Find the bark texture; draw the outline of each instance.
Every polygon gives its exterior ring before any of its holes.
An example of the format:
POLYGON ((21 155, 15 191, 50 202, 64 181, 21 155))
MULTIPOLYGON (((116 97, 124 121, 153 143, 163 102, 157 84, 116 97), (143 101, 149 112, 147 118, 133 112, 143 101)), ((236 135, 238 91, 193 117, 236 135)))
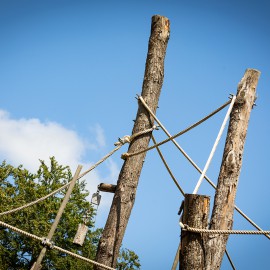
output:
MULTIPOLYGON (((146 154, 144 153, 139 155, 128 158, 124 163, 120 172, 114 197, 107 221, 101 238, 99 244, 96 259, 99 263, 104 264, 108 266, 115 267, 119 251, 128 221, 134 204, 137 187, 144 160, 146 154)), ((152 17, 151 33, 149 41, 147 58, 142 91, 142 96, 154 113, 157 107, 164 76, 164 60, 170 32, 170 24, 168 18, 157 15, 152 17)), ((151 127, 153 122, 144 108, 139 102, 139 106, 132 134, 142 131, 151 127)), ((128 151, 130 153, 147 148, 152 133, 149 133, 138 137, 131 142, 128 151)), ((95 269, 101 270, 103 268, 97 267, 95 269)))
POLYGON ((106 192, 115 193, 116 187, 117 186, 112 184, 100 183, 102 184, 98 185, 98 190, 104 192, 106 192))
MULTIPOLYGON (((238 86, 237 93, 237 98, 230 116, 230 121, 221 165, 215 197, 213 210, 210 225, 210 229, 220 229, 225 230, 232 229, 233 223, 233 216, 235 199, 242 162, 244 146, 251 111, 256 98, 256 88, 260 74, 259 71, 252 69, 247 69, 243 77, 238 86)), ((229 235, 206 234, 205 237, 206 262, 205 269, 208 270, 213 270, 220 269, 226 246, 229 235)))
MULTIPOLYGON (((203 270, 205 258, 203 242, 202 235, 197 233, 193 233, 182 230, 181 235, 180 263, 180 270, 203 270)), ((183 223, 195 228, 206 229, 208 224, 209 209, 210 201, 210 197, 201 195, 191 194, 186 194, 184 202, 183 223)))

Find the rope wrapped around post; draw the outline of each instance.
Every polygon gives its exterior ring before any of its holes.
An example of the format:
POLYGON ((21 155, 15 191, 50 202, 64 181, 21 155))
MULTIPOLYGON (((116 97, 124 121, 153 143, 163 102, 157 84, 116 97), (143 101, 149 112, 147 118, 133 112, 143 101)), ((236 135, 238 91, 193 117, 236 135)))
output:
POLYGON ((183 231, 186 231, 195 233, 199 233, 216 234, 235 234, 258 235, 266 235, 270 234, 270 230, 265 230, 267 231, 261 230, 263 231, 245 230, 216 230, 204 229, 194 228, 182 223, 183 222, 179 222, 180 226, 183 231))
POLYGON ((115 146, 124 145, 126 143, 130 143, 137 137, 148 133, 153 131, 154 130, 158 130, 158 126, 154 125, 151 128, 141 131, 137 133, 135 133, 130 136, 131 135, 126 135, 121 138, 118 138, 118 142, 114 143, 115 146))

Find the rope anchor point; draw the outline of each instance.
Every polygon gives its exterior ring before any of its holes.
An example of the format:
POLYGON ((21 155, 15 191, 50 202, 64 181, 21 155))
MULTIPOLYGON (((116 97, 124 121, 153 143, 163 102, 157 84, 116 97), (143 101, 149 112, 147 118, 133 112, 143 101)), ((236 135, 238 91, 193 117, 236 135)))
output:
POLYGON ((52 241, 50 241, 50 239, 44 237, 43 239, 42 237, 41 243, 42 245, 48 247, 46 248, 53 249, 55 245, 56 244, 52 241))

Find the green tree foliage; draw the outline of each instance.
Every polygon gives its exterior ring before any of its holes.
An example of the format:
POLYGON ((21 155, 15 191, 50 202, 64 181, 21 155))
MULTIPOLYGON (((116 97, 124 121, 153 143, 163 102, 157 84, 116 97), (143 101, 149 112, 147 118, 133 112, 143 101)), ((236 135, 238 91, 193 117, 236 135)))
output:
POLYGON ((117 268, 119 270, 139 270, 141 265, 140 264, 139 258, 137 254, 131 250, 127 249, 121 249, 119 259, 118 257, 117 268))
MULTIPOLYGON (((33 174, 21 166, 16 168, 3 162, 0 167, 0 212, 15 208, 40 198, 57 189, 71 180, 72 176, 69 167, 64 167, 58 164, 54 158, 50 158, 50 166, 48 166, 42 161, 37 173, 33 174)), ((59 246, 63 248, 79 254, 88 258, 94 258, 98 241, 101 233, 101 229, 88 231, 83 247, 78 247, 72 243, 78 227, 78 224, 83 222, 82 219, 86 211, 90 212, 90 218, 87 224, 89 228, 93 227, 94 210, 89 201, 85 198, 89 195, 85 188, 85 182, 81 181, 76 183, 71 196, 52 240, 59 246)), ((67 188, 57 194, 39 203, 32 206, 11 214, 1 216, 1 220, 30 233, 46 238, 67 188)), ((37 241, 4 228, 0 228, 0 261, 1 269, 30 269, 39 254, 42 247, 37 241)), ((53 250, 47 252, 43 262, 43 269, 92 269, 89 264, 53 250)))
MULTIPOLYGON (((4 162, 0 166, 0 213, 26 204, 44 196, 57 189, 72 179, 72 175, 69 167, 65 167, 58 164, 55 158, 51 158, 48 167, 43 160, 36 174, 31 173, 22 166, 16 168, 4 162)), ((87 258, 94 259, 99 239, 103 229, 93 230, 95 212, 87 197, 89 194, 85 189, 85 182, 80 180, 76 184, 61 219, 57 229, 52 240, 60 247, 81 255, 87 258), (89 219, 86 224, 89 228, 83 247, 78 246, 73 244, 73 240, 77 230, 79 223, 83 223, 83 217, 87 211, 89 215, 89 219)), ((67 189, 65 189, 53 196, 52 196, 41 202, 17 212, 11 214, 0 216, 0 220, 37 236, 45 238, 49 231, 67 189)), ((0 270, 30 269, 37 258, 42 248, 39 242, 0 226, 0 270)), ((42 264, 42 269, 58 270, 63 269, 76 270, 93 269, 92 265, 80 260, 54 250, 48 250, 42 264)), ((139 269, 139 260, 137 255, 132 251, 126 250, 122 250, 118 265, 118 269, 124 270, 133 269, 139 269)))

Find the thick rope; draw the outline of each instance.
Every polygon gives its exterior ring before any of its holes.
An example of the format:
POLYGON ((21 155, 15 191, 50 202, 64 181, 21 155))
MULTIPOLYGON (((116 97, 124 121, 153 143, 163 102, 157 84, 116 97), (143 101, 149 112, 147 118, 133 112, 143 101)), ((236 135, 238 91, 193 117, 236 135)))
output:
POLYGON ((197 194, 199 188, 203 180, 211 162, 217 147, 222 135, 229 117, 234 105, 236 98, 236 96, 233 96, 231 102, 222 124, 219 132, 216 139, 211 151, 208 159, 203 170, 199 179, 197 183, 193 192, 193 194, 197 194))
POLYGON ((0 220, 0 225, 7 228, 12 230, 16 232, 39 241, 42 243, 52 247, 57 250, 61 252, 65 253, 74 257, 96 265, 105 269, 111 270, 115 270, 115 269, 105 265, 99 263, 87 258, 81 256, 77 254, 73 253, 55 245, 51 245, 53 244, 49 241, 46 241, 46 238, 36 236, 36 235, 29 233, 13 226, 8 224, 1 221, 0 220))
MULTIPOLYGON (((191 164, 198 172, 202 174, 202 170, 199 167, 185 152, 180 146, 174 139, 171 139, 172 141, 183 155, 184 155, 191 164)), ((252 220, 241 210, 235 205, 235 210, 245 218, 251 224, 260 231, 262 231, 262 229, 252 220)), ((156 119, 158 120, 157 122, 162 129, 163 125, 161 123, 156 117, 151 110, 147 105, 141 97, 142 101, 143 100, 142 104, 146 106, 145 107, 154 118, 156 121, 156 119)), ((211 186, 215 189, 217 188, 216 186, 206 174, 204 177, 211 186)), ((270 236, 266 234, 265 236, 269 239, 270 239, 270 236)), ((229 101, 228 105, 231 101, 229 101)), ((165 130, 167 131, 166 128, 165 130)), ((169 134, 168 136, 170 137, 169 134)))
POLYGON ((193 124, 185 129, 174 135, 158 143, 151 146, 146 149, 137 152, 131 153, 125 153, 124 152, 123 157, 126 158, 133 156, 138 155, 145 152, 149 151, 170 141, 182 135, 199 125, 204 122, 217 113, 227 106, 231 103, 231 100, 230 100, 214 111, 212 112, 208 115, 197 122, 193 124))
POLYGON ((182 230, 196 233, 200 233, 217 234, 239 234, 256 235, 266 235, 270 234, 270 232, 269 230, 265 231, 260 231, 242 230, 220 230, 202 229, 190 227, 186 224, 184 224, 180 222, 180 227, 181 225, 182 230))

